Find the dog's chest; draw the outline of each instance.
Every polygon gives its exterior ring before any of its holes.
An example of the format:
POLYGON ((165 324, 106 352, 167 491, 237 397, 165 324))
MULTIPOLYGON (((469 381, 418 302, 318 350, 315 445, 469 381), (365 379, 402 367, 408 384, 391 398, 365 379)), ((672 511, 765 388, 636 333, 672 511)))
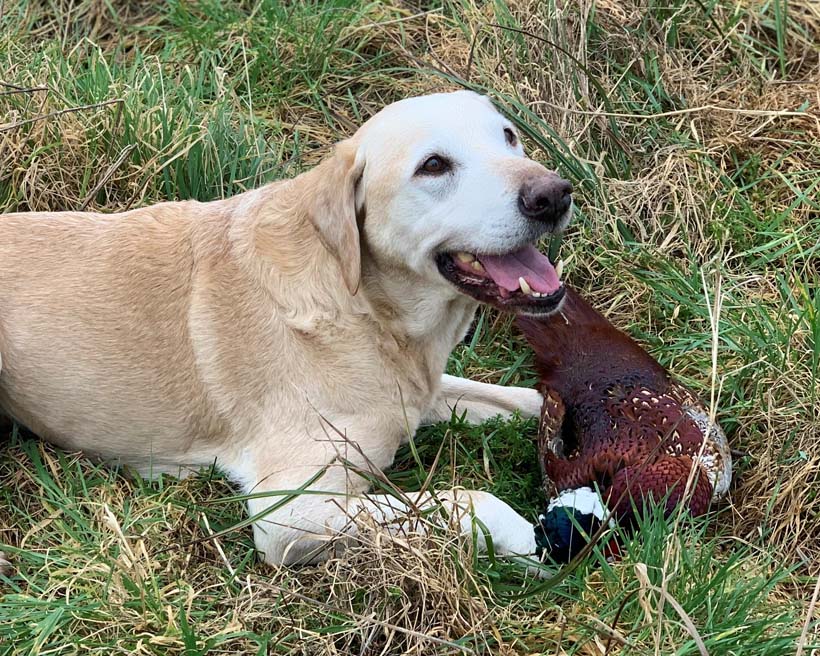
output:
POLYGON ((389 333, 373 330, 365 330, 363 326, 326 322, 308 336, 303 333, 299 338, 304 356, 309 362, 309 368, 322 374, 316 381, 321 390, 317 390, 324 402, 345 412, 353 410, 364 413, 377 411, 388 412, 391 408, 400 414, 421 415, 430 406, 446 363, 446 351, 421 344, 414 340, 398 338, 389 333))

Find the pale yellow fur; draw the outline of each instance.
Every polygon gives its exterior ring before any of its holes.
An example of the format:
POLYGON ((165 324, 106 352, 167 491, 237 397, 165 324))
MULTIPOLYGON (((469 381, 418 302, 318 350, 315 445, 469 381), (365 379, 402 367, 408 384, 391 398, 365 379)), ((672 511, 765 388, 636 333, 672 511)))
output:
MULTIPOLYGON (((256 544, 269 562, 293 562, 312 557, 323 536, 344 526, 345 507, 377 509, 357 498, 367 485, 338 464, 341 457, 363 467, 388 468, 400 443, 425 420, 447 419, 456 403, 474 420, 519 409, 526 415, 537 414, 542 399, 535 391, 480 384, 442 375, 451 349, 466 333, 477 304, 448 285, 417 253, 429 246, 421 234, 412 244, 390 235, 396 224, 414 225, 405 208, 428 196, 406 196, 408 162, 418 141, 431 138, 412 103, 377 116, 319 166, 297 177, 216 202, 171 202, 113 215, 72 212, 6 214, 0 223, 0 410, 55 444, 136 469, 144 475, 181 474, 217 463, 247 492, 295 488, 324 470, 313 488, 349 496, 302 496, 255 525, 256 544), (397 137, 392 145, 380 136, 392 129, 397 137)), ((469 506, 492 529, 500 551, 531 552, 534 548, 530 524, 502 502, 483 493, 443 493, 455 508, 469 506)), ((465 144, 465 159, 485 166, 490 189, 469 192, 492 194, 544 169, 517 152, 504 154, 503 134, 488 146, 465 144)), ((437 101, 445 114, 454 103, 454 126, 471 111, 479 122, 503 121, 483 98, 454 93, 437 101)), ((428 232, 430 245, 443 233, 456 240, 464 230, 447 233, 446 220, 468 222, 448 209, 428 232)), ((250 512, 260 512, 279 498, 251 500, 250 512)), ((437 200, 417 218, 432 223, 437 200)), ((480 226, 464 240, 483 239, 480 226)))

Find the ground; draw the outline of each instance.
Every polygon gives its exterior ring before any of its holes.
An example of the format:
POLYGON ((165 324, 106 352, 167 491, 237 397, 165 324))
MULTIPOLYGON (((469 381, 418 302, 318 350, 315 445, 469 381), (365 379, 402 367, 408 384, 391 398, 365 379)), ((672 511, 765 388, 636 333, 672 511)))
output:
MULTIPOLYGON (((820 4, 813 0, 666 0, 335 2, 0 0, 0 211, 89 208, 110 211, 170 199, 222 197, 310 167, 340 138, 386 103, 411 94, 465 86, 486 92, 518 123, 529 153, 574 181, 578 212, 562 243, 543 244, 565 261, 564 276, 673 372, 711 401, 739 456, 729 501, 700 522, 648 520, 620 563, 608 564, 596 553, 560 580, 536 582, 509 564, 477 556, 470 540, 457 540, 446 528, 395 542, 366 529, 364 541, 318 568, 272 569, 256 560, 241 501, 217 471, 186 480, 138 481, 44 445, 12 427, 0 458, 0 547, 15 562, 17 573, 0 581, 0 654, 615 654, 810 654, 820 643, 810 604, 820 570, 820 404, 820 4)), ((380 486, 412 490, 428 483, 490 489, 533 518, 542 503, 530 421, 494 422, 476 428, 454 421, 421 432, 380 486)), ((530 356, 505 317, 483 310, 471 338, 451 357, 450 371, 491 382, 534 384, 530 356)))

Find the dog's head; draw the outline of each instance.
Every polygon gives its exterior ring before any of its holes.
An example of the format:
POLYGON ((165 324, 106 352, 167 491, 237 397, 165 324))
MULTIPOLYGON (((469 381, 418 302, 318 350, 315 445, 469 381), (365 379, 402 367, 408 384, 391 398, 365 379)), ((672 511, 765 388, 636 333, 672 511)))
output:
POLYGON ((359 283, 363 240, 376 263, 415 273, 428 285, 442 286, 445 293, 460 293, 509 311, 526 314, 546 314, 558 307, 564 291, 552 263, 532 245, 544 233, 561 231, 568 223, 572 210, 571 184, 525 156, 514 126, 485 97, 466 91, 410 98, 390 105, 366 122, 352 138, 338 145, 334 156, 324 164, 322 191, 312 218, 326 246, 339 260, 347 287, 354 293, 359 283))

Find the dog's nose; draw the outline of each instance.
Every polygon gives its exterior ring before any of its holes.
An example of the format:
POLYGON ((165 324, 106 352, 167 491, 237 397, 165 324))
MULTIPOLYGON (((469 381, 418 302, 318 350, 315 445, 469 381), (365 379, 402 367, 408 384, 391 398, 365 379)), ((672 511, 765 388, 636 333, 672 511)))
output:
POLYGON ((552 172, 542 176, 529 179, 522 185, 519 196, 518 205, 523 215, 529 218, 549 223, 557 223, 570 207, 572 202, 572 184, 552 172))

